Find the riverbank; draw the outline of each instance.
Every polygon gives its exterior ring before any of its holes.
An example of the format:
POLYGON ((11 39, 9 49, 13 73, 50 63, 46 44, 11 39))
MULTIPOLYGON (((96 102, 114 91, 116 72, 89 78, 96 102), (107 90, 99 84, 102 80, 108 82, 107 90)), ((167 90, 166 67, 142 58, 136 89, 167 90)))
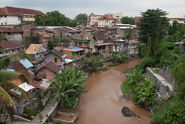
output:
POLYGON ((127 79, 123 73, 124 71, 134 67, 141 62, 141 59, 135 59, 137 60, 132 60, 124 64, 121 64, 117 66, 109 67, 109 69, 105 71, 100 71, 90 75, 88 79, 86 87, 87 87, 88 92, 81 95, 80 103, 78 108, 79 118, 77 121, 77 124, 103 124, 101 123, 112 124, 114 123, 119 124, 127 123, 134 124, 149 124, 150 122, 150 113, 142 108, 136 105, 131 101, 120 101, 120 99, 119 99, 122 95, 120 88, 122 82, 127 79), (136 119, 138 118, 128 117, 123 117, 121 110, 123 106, 127 106, 129 108, 138 115, 140 116, 141 120, 136 119))

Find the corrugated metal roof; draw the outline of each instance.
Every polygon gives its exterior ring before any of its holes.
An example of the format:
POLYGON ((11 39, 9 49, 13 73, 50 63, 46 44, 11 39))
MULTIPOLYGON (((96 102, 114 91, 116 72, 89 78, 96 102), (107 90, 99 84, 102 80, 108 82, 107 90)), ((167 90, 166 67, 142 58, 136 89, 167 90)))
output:
POLYGON ((18 87, 22 89, 26 92, 28 92, 30 90, 36 88, 34 86, 30 85, 25 82, 25 83, 19 85, 18 87))
POLYGON ((33 64, 27 59, 23 59, 19 61, 21 62, 20 63, 27 69, 33 67, 33 64))

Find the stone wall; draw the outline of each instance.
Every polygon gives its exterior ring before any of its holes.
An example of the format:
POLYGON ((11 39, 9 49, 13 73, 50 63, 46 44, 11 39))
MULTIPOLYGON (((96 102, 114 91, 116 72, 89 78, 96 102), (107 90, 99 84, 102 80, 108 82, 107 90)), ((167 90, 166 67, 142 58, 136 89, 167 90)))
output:
POLYGON ((155 82, 156 86, 156 92, 160 100, 163 99, 170 98, 170 97, 175 95, 174 88, 173 81, 171 84, 171 81, 166 80, 168 79, 173 79, 169 77, 166 76, 169 76, 170 75, 164 75, 167 74, 171 74, 167 71, 162 70, 158 69, 161 71, 153 71, 156 69, 147 67, 146 70, 147 74, 150 76, 151 80, 155 82), (161 74, 164 71, 166 73, 161 74), (167 77, 167 79, 165 78, 166 77, 167 77))

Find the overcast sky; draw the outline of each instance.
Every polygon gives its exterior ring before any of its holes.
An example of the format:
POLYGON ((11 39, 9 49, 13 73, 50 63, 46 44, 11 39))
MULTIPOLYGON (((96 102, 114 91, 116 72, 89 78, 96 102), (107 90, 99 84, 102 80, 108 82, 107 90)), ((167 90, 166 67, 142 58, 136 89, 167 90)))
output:
POLYGON ((46 13, 52 11, 57 10, 66 15, 67 17, 74 18, 77 14, 82 13, 86 13, 88 14, 92 12, 96 14, 112 13, 117 12, 122 12, 124 17, 125 16, 139 16, 141 12, 143 12, 147 10, 148 9, 154 9, 159 8, 166 11, 171 14, 185 15, 185 0, 0 0, 0 7, 7 6, 11 6, 28 8, 40 10, 46 13))

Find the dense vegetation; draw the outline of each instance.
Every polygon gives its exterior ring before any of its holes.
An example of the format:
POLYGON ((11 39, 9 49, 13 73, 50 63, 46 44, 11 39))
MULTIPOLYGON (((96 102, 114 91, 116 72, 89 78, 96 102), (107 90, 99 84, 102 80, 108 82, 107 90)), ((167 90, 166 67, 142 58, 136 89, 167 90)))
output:
POLYGON ((77 24, 76 20, 71 20, 73 19, 68 18, 64 15, 62 14, 58 11, 51 11, 53 12, 49 12, 44 16, 40 14, 36 14, 35 17, 35 25, 40 26, 69 26, 73 27, 77 26, 77 24))
POLYGON ((98 70, 102 70, 103 69, 103 65, 102 58, 101 56, 90 56, 89 58, 85 58, 83 62, 83 67, 82 67, 84 71, 92 73, 93 72, 94 72, 98 70))
POLYGON ((81 14, 78 14, 75 18, 76 21, 78 25, 81 25, 86 26, 87 24, 88 17, 87 14, 79 13, 81 14))
POLYGON ((165 16, 167 12, 157 9, 155 10, 148 10, 142 13, 143 17, 142 21, 138 25, 140 32, 139 36, 142 42, 139 47, 140 47, 139 52, 141 57, 146 57, 142 61, 140 65, 138 65, 134 71, 128 75, 128 80, 122 84, 122 89, 123 93, 129 94, 138 104, 145 107, 149 106, 153 108, 154 112, 152 116, 152 123, 157 124, 185 124, 185 96, 184 98, 185 90, 185 54, 178 48, 174 42, 180 42, 184 39, 182 37, 185 33, 185 25, 175 22, 171 25, 167 23, 167 20, 165 16), (154 90, 155 86, 149 79, 145 79, 141 78, 145 75, 145 68, 149 66, 152 67, 161 67, 170 69, 174 76, 177 83, 175 90, 177 92, 176 96, 168 100, 156 104, 156 95, 154 90))
POLYGON ((110 58, 113 63, 122 63, 127 61, 127 55, 122 52, 114 51, 110 53, 110 58))
POLYGON ((85 73, 83 72, 78 71, 77 69, 71 68, 72 69, 63 70, 62 72, 55 75, 55 79, 52 80, 53 87, 52 85, 51 88, 48 89, 52 91, 55 98, 60 101, 61 105, 65 105, 63 106, 71 108, 72 107, 76 104, 77 97, 78 98, 80 94, 80 93, 85 92, 85 73))
POLYGON ((122 16, 121 23, 124 24, 129 24, 134 25, 135 23, 135 21, 133 17, 124 16, 123 18, 122 16))

